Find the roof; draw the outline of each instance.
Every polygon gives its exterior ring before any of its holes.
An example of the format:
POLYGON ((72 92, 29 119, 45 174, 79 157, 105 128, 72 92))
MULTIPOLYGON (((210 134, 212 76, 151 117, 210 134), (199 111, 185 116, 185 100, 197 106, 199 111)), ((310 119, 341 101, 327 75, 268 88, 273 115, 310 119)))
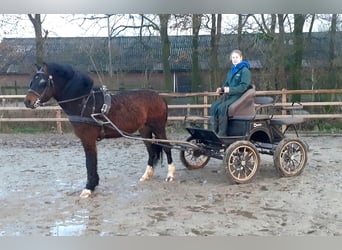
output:
MULTIPOLYGON (((45 43, 45 60, 68 63, 81 70, 88 71, 98 71, 107 72, 109 68, 108 38, 104 37, 82 37, 66 38, 59 37, 55 38, 48 38, 45 43)), ((129 72, 162 71, 162 44, 159 36, 143 37, 118 37, 112 38, 110 42, 112 55, 112 68, 114 72, 129 72)), ((31 73, 35 60, 35 38, 4 38, 0 44, 0 74, 12 74, 31 73)), ((187 71, 191 70, 192 36, 170 36, 171 55, 169 59, 172 71, 187 71)), ((244 53, 245 59, 249 61, 252 68, 260 68, 267 64, 269 43, 269 40, 254 34, 255 35, 248 34, 243 36, 241 47, 244 53)), ((305 48, 304 57, 306 64, 310 64, 326 62, 328 54, 327 50, 329 42, 329 38, 326 33, 313 33, 313 37, 305 48)), ((237 35, 222 35, 219 45, 219 51, 218 55, 221 68, 226 68, 230 63, 227 56, 233 49, 237 48, 237 35)), ((207 70, 210 66, 210 35, 203 35, 199 37, 199 60, 201 70, 207 70)), ((335 42, 336 48, 341 54, 341 42, 335 42)), ((290 38, 287 41, 288 49, 292 46, 290 38)), ((341 34, 337 33, 337 40, 341 41, 341 34)))

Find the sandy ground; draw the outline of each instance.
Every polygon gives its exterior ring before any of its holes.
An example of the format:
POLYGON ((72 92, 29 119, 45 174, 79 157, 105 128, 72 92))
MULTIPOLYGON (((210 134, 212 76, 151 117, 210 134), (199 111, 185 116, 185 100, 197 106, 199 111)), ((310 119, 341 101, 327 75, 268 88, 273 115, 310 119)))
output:
MULTIPOLYGON (((172 151, 177 170, 175 183, 164 183, 167 172, 166 160, 156 168, 154 177, 150 181, 141 183, 139 179, 145 170, 147 158, 144 146, 141 142, 125 139, 105 140, 98 143, 100 184, 91 198, 81 199, 79 195, 84 186, 86 179, 85 159, 82 147, 77 138, 72 134, 56 135, 52 134, 20 135, 0 134, 0 176, 1 180, 0 199, 0 236, 62 236, 95 235, 108 236, 115 235, 158 236, 249 235, 267 236, 280 235, 307 235, 342 236, 342 136, 316 136, 304 137, 310 148, 308 164, 301 176, 289 178, 280 178, 273 166, 272 156, 261 155, 261 168, 255 180, 249 184, 238 185, 230 183, 221 161, 212 159, 204 169, 188 171, 179 161, 179 151, 172 151)), ((171 133, 168 138, 185 140, 187 133, 171 133)))

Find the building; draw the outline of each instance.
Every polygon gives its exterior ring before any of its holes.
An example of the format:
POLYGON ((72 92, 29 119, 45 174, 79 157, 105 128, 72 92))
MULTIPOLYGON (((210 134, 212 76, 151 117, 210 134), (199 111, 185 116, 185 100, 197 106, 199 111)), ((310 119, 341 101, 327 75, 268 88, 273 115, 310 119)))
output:
MULTIPOLYGON (((108 38, 104 37, 48 38, 45 43, 45 55, 46 61, 53 61, 67 63, 80 70, 88 72, 98 85, 106 84, 109 89, 132 88, 151 88, 163 90, 162 44, 159 36, 146 37, 116 37, 111 39, 109 49, 108 38), (111 53, 111 66, 109 63, 109 50, 111 53), (113 76, 108 74, 111 67, 113 76)), ((35 38, 4 38, 0 44, 0 85, 4 94, 6 88, 27 88, 31 77, 35 70, 35 38)), ((169 59, 173 76, 174 92, 186 92, 191 91, 191 74, 192 36, 170 36, 171 55, 169 59)), ((246 59, 250 62, 254 77, 256 82, 264 78, 257 74, 265 74, 270 63, 268 60, 269 56, 270 39, 256 34, 243 35, 241 46, 246 59)), ((329 37, 324 33, 313 33, 309 43, 305 47, 303 65, 309 68, 319 68, 326 64, 328 60, 329 37)), ((203 85, 200 90, 210 90, 210 86, 206 85, 210 80, 208 71, 210 70, 210 35, 199 36, 199 60, 203 85)), ((228 56, 231 50, 237 48, 237 35, 222 35, 219 46, 219 60, 222 73, 222 81, 224 81, 227 69, 231 66, 228 56)), ((293 44, 290 35, 285 42, 289 51, 293 44)), ((341 43, 335 42, 337 52, 341 54, 341 43)), ((337 33, 336 40, 341 41, 341 34, 337 33)), ((289 52, 289 61, 291 56, 289 52)))

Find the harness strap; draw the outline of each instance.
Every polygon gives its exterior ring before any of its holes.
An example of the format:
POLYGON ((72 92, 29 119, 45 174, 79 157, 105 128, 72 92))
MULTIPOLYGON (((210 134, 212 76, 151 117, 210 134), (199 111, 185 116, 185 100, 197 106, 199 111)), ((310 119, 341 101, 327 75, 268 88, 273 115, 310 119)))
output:
POLYGON ((84 117, 75 115, 71 115, 67 117, 71 123, 81 123, 86 124, 93 125, 97 126, 101 128, 100 136, 97 139, 97 141, 99 141, 105 138, 105 134, 104 130, 105 124, 99 122, 90 117, 84 117))
POLYGON ((101 109, 101 113, 105 115, 107 115, 111 107, 112 99, 111 100, 111 95, 107 88, 105 87, 107 86, 102 86, 101 89, 102 95, 103 93, 103 98, 104 102, 102 107, 101 109))
POLYGON ((90 117, 86 117, 75 115, 69 115, 68 118, 70 122, 75 123, 85 123, 91 125, 103 126, 103 125, 97 122, 92 118, 90 117))
POLYGON ((70 99, 63 100, 58 102, 58 104, 66 103, 78 100, 88 96, 88 95, 89 94, 78 97, 70 99))

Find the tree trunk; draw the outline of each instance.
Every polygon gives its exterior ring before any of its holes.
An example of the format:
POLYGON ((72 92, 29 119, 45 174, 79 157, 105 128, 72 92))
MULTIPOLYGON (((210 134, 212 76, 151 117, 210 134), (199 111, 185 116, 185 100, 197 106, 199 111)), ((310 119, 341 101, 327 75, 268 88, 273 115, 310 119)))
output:
POLYGON ((237 39, 237 44, 239 49, 241 49, 242 34, 243 24, 243 16, 242 14, 238 14, 238 27, 237 32, 238 30, 237 39))
MULTIPOLYGON (((304 46, 304 42, 303 29, 305 21, 305 15, 301 14, 294 14, 294 32, 293 30, 294 38, 294 46, 293 59, 291 63, 290 64, 291 85, 292 89, 297 90, 301 88, 302 70, 302 62, 304 46)), ((300 96, 298 95, 293 97, 293 101, 300 101, 300 96)))
POLYGON ((43 37, 42 28, 41 14, 34 14, 34 17, 32 14, 28 14, 28 16, 30 20, 33 25, 35 33, 36 47, 36 63, 41 66, 44 61, 44 43, 46 39, 48 33, 49 32, 45 31, 45 37, 43 37))
MULTIPOLYGON (((328 82, 327 86, 330 88, 338 88, 338 80, 339 82, 338 72, 337 68, 335 66, 335 62, 336 58, 335 53, 335 43, 337 27, 337 14, 332 14, 331 24, 329 38, 329 61, 328 78, 328 82)), ((335 94, 333 94, 330 101, 333 101, 335 98, 335 94)), ((336 109, 335 112, 339 112, 336 109)))
POLYGON ((170 60, 169 62, 170 54, 170 42, 168 36, 168 22, 170 18, 170 14, 159 14, 160 24, 160 33, 162 44, 162 54, 163 72, 163 76, 164 80, 165 88, 168 91, 173 91, 173 85, 172 78, 170 60))
POLYGON ((276 88, 279 89, 287 88, 286 80, 285 67, 286 69, 285 51, 284 44, 285 38, 284 19, 284 14, 279 14, 277 15, 279 31, 278 42, 278 50, 277 54, 278 56, 277 79, 277 83, 276 88))
POLYGON ((213 86, 217 86, 219 84, 220 80, 220 70, 218 58, 218 47, 221 35, 222 14, 218 14, 216 17, 216 14, 212 14, 212 21, 211 34, 210 47, 211 45, 210 52, 210 84, 209 89, 213 90, 213 86))
POLYGON ((199 32, 201 24, 201 15, 197 14, 193 14, 192 19, 192 91, 197 93, 200 89, 201 83, 200 73, 199 56, 198 46, 199 44, 199 32))

